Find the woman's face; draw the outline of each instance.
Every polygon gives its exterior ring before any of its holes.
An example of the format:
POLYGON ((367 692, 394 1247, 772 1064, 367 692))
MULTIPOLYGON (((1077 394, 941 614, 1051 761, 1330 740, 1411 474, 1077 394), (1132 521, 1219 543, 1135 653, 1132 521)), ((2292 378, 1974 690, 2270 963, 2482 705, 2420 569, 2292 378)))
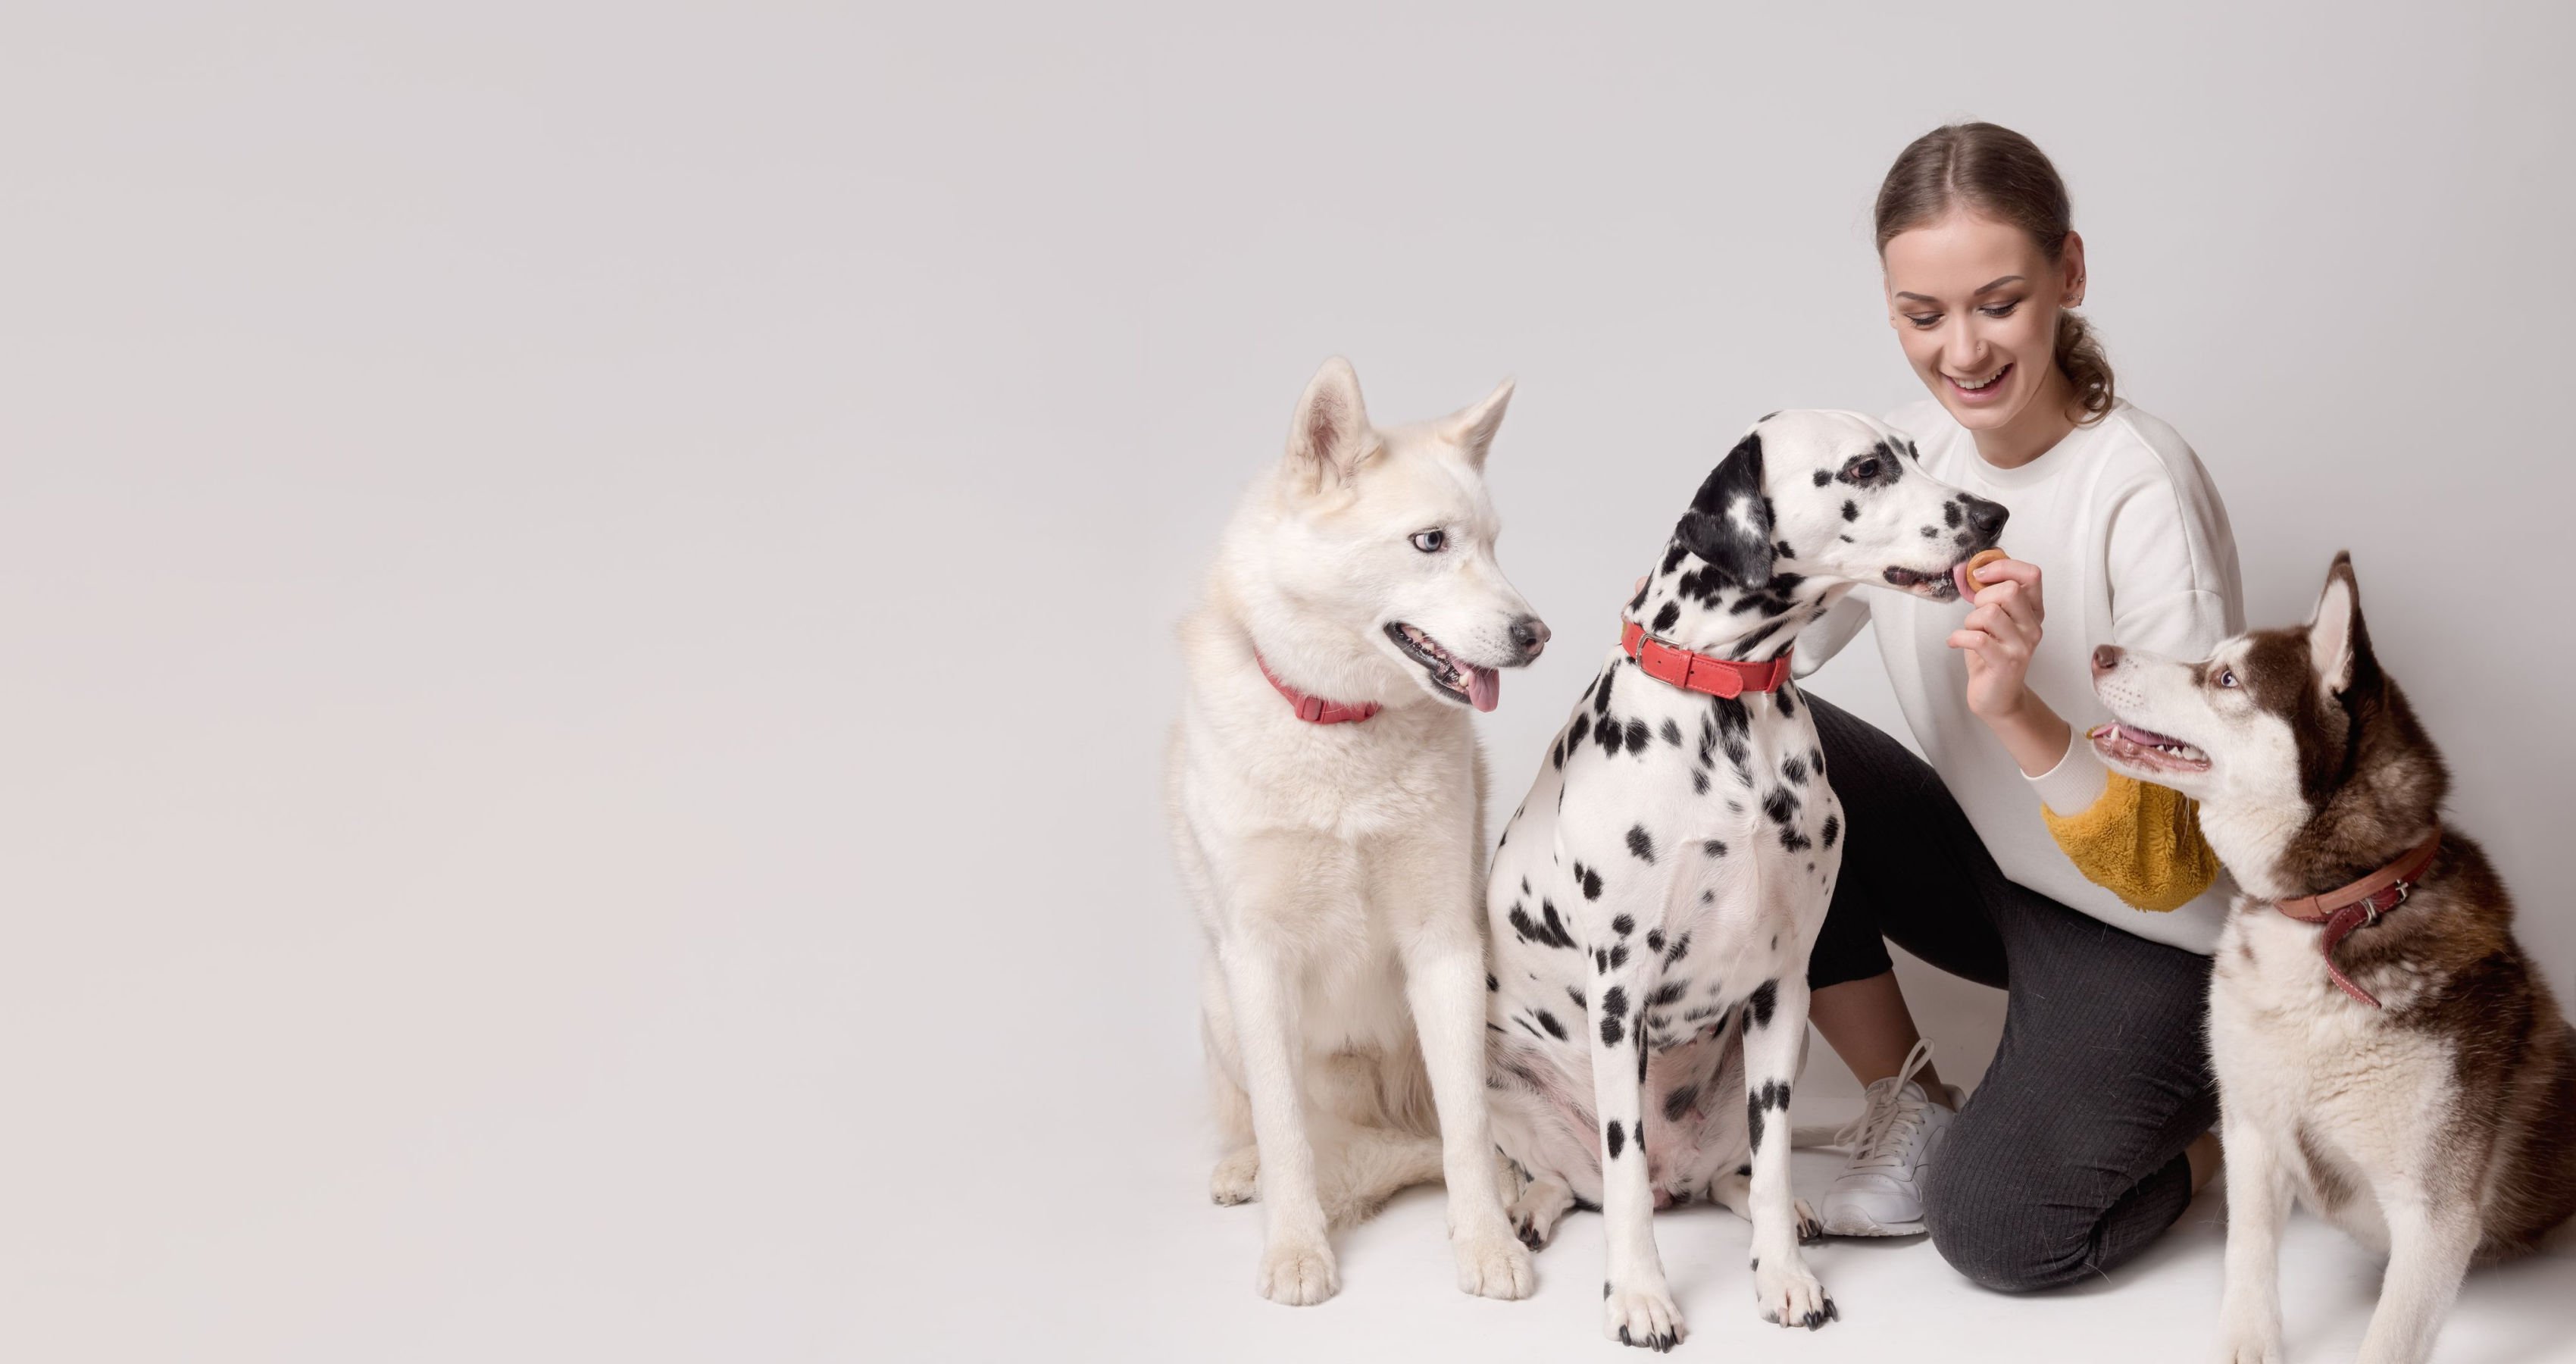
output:
POLYGON ((2064 390, 2053 361, 2058 311, 2081 302, 2084 283, 2082 242, 2070 231, 2058 264, 2051 266, 2038 244, 2019 228, 1960 209, 1933 223, 1891 237, 1882 254, 1890 320, 1916 373, 1957 421, 1973 431, 2009 428, 2027 413, 2049 421, 2060 415, 2044 408, 2033 411, 2034 400, 2064 390))

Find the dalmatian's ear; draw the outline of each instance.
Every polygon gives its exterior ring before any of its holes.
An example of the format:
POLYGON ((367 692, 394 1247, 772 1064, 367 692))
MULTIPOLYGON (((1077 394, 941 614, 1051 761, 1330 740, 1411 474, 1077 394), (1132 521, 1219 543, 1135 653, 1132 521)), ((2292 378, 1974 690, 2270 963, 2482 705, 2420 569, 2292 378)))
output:
POLYGON ((2308 630, 2312 664, 2324 692, 2337 697, 2353 689, 2357 682, 2366 683, 2376 675, 2377 668, 2358 600, 2357 581, 2348 551, 2340 551, 2333 562, 2308 630))
POLYGON ((1748 433, 1705 479, 1675 531, 1685 548, 1717 567, 1735 586, 1749 588, 1764 585, 1772 577, 1774 557, 1773 518, 1770 503, 1764 492, 1762 443, 1758 431, 1748 433))
POLYGON ((1327 360, 1308 384, 1296 408, 1285 454, 1292 470, 1311 491, 1348 482, 1357 465, 1378 447, 1367 416, 1355 371, 1347 360, 1337 355, 1327 360))
POLYGON ((1443 435, 1460 448, 1474 466, 1481 470, 1515 388, 1514 380, 1506 379, 1484 399, 1443 420, 1439 425, 1443 435))

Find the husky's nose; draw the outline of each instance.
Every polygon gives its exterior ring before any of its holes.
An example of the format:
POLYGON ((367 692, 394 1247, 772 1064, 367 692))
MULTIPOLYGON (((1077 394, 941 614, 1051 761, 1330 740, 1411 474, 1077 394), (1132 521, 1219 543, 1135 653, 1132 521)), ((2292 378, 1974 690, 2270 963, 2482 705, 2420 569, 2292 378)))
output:
POLYGON ((1541 619, 1533 615, 1523 617, 1513 622, 1509 628, 1509 633, 1524 662, 1536 660, 1553 634, 1541 619))
POLYGON ((1990 546, 1996 543, 2009 516, 2009 510, 2000 504, 1970 495, 1963 495, 1962 500, 1965 519, 1973 532, 1985 544, 1990 546))
POLYGON ((2091 653, 2091 670, 2095 676, 2107 674, 2118 667, 2123 657, 2123 651, 2118 645, 2098 645, 2091 653))

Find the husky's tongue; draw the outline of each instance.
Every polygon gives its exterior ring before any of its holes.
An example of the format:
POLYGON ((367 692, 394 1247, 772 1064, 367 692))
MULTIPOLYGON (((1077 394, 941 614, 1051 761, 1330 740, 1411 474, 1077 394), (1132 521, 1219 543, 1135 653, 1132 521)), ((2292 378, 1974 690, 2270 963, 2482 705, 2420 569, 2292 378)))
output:
POLYGON ((1469 665, 1469 699, 1476 710, 1486 712, 1494 710, 1498 704, 1500 683, 1498 670, 1469 665))

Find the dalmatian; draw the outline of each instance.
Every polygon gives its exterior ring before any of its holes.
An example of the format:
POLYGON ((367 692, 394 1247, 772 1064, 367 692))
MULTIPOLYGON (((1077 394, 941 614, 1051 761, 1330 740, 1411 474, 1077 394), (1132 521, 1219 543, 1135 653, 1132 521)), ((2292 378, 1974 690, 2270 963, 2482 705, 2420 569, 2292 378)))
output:
POLYGON ((1667 1350, 1686 1334, 1651 1233, 1654 1209, 1705 1196, 1752 1222, 1752 1285, 1764 1320, 1816 1329, 1839 1315, 1799 1248, 1821 1228, 1790 1190, 1788 1107, 1804 1054, 1808 1000, 1804 969, 1838 875, 1843 824, 1813 723, 1789 674, 1796 638, 1859 584, 1955 600, 1954 568, 1997 541, 2007 509, 1931 478, 1902 433, 1857 412, 1777 411, 1754 425, 1705 478, 1650 575, 1621 613, 1622 635, 1554 738, 1526 798, 1508 821, 1487 881, 1489 1086, 1494 1137, 1512 1170, 1514 1229, 1537 1250, 1571 1208, 1599 1208, 1606 1220, 1605 1334, 1630 1345, 1667 1350))

